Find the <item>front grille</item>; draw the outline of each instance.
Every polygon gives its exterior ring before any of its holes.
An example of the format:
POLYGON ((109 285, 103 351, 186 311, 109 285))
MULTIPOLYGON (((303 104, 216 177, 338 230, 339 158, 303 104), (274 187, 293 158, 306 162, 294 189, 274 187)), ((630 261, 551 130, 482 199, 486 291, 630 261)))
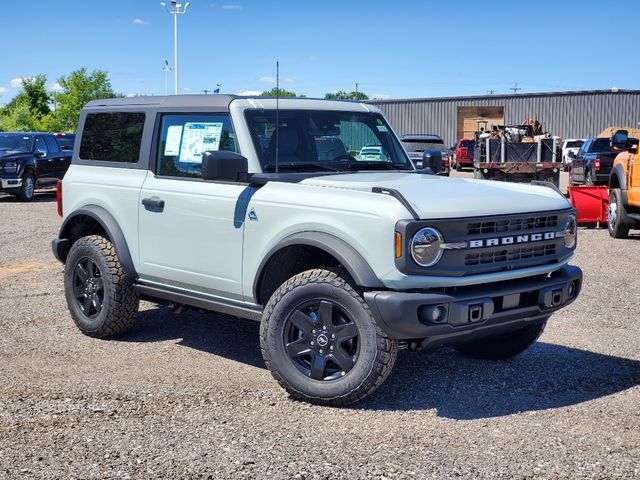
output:
POLYGON ((470 253, 465 255, 465 266, 483 265, 526 259, 550 257, 554 256, 556 252, 556 243, 550 243, 541 245, 529 246, 507 249, 501 248, 488 251, 470 253))
POLYGON ((546 229, 558 226, 558 215, 551 215, 549 216, 530 217, 520 218, 516 218, 500 220, 491 220, 467 223, 467 234, 470 235, 500 233, 520 232, 538 229, 546 229))

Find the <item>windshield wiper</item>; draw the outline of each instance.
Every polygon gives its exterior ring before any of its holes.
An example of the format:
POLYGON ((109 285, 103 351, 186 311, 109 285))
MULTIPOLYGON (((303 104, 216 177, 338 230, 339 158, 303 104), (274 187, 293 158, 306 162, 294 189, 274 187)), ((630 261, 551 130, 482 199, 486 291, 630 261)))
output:
MULTIPOLYGON (((278 163, 278 170, 295 171, 301 170, 304 171, 315 171, 319 170, 323 171, 338 172, 339 170, 330 167, 324 164, 318 163, 286 163, 288 164, 278 163)), ((265 171, 275 171, 275 164, 267 164, 263 167, 265 171)))
POLYGON ((373 161, 359 161, 357 162, 352 162, 347 165, 348 169, 352 171, 355 170, 389 169, 392 170, 409 170, 410 168, 404 165, 398 165, 391 163, 387 162, 373 161))

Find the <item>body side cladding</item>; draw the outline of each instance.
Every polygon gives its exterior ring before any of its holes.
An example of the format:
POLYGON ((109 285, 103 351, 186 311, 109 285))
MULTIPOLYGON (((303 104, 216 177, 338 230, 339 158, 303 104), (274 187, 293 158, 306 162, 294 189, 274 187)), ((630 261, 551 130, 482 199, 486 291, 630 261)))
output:
POLYGON ((137 275, 126 240, 118 224, 111 214, 102 207, 95 205, 88 205, 75 211, 65 219, 61 227, 58 239, 54 240, 52 245, 55 257, 63 263, 66 259, 68 252, 72 245, 69 237, 72 232, 72 228, 79 217, 88 217, 95 221, 102 227, 113 244, 121 264, 127 275, 137 279, 137 275))
POLYGON ((315 247, 334 257, 348 272, 358 286, 369 288, 383 288, 384 286, 364 258, 352 247, 344 241, 330 234, 322 232, 310 231, 296 233, 284 238, 273 247, 262 260, 255 276, 253 287, 253 295, 256 301, 259 297, 259 290, 265 268, 274 255, 286 247, 298 245, 315 247))

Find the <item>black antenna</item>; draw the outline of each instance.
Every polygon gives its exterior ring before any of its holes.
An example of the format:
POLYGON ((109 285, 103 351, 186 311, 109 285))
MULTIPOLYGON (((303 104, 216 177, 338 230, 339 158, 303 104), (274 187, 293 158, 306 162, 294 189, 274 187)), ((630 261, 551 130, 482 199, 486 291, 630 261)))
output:
POLYGON ((279 149, 279 63, 277 60, 276 65, 276 149, 275 153, 276 157, 275 166, 275 173, 278 173, 279 149))

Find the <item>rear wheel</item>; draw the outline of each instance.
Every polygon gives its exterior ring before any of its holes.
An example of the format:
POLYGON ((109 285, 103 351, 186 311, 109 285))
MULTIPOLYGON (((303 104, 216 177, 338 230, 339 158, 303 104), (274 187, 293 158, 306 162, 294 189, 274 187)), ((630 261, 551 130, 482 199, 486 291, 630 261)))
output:
POLYGON ((19 191, 17 196, 20 201, 27 202, 31 201, 33 199, 35 191, 35 177, 31 171, 27 171, 22 178, 22 184, 19 191))
POLYGON ((608 217, 607 216, 608 229, 610 236, 614 238, 624 238, 628 236, 629 230, 630 228, 626 220, 626 213, 622 202, 620 189, 611 189, 609 196, 609 204, 607 213, 608 217))
POLYGON ((390 373, 395 362, 398 348, 397 343, 386 336, 376 324, 367 305, 352 284, 348 275, 340 270, 326 269, 314 269, 298 274, 287 281, 273 294, 264 311, 260 332, 262 353, 267 367, 278 382, 294 398, 316 404, 339 406, 355 402, 366 397, 379 387, 390 373))
POLYGON ((547 318, 543 322, 531 325, 521 329, 509 332, 468 343, 454 346, 454 348, 464 355, 472 358, 490 360, 506 360, 521 353, 531 346, 537 340, 544 330, 547 318))
POLYGON ((66 300, 73 320, 82 333, 91 337, 104 338, 124 333, 134 324, 138 311, 139 299, 135 291, 133 279, 125 273, 115 251, 113 244, 107 239, 101 236, 94 235, 81 238, 72 245, 65 263, 64 279, 66 300))

